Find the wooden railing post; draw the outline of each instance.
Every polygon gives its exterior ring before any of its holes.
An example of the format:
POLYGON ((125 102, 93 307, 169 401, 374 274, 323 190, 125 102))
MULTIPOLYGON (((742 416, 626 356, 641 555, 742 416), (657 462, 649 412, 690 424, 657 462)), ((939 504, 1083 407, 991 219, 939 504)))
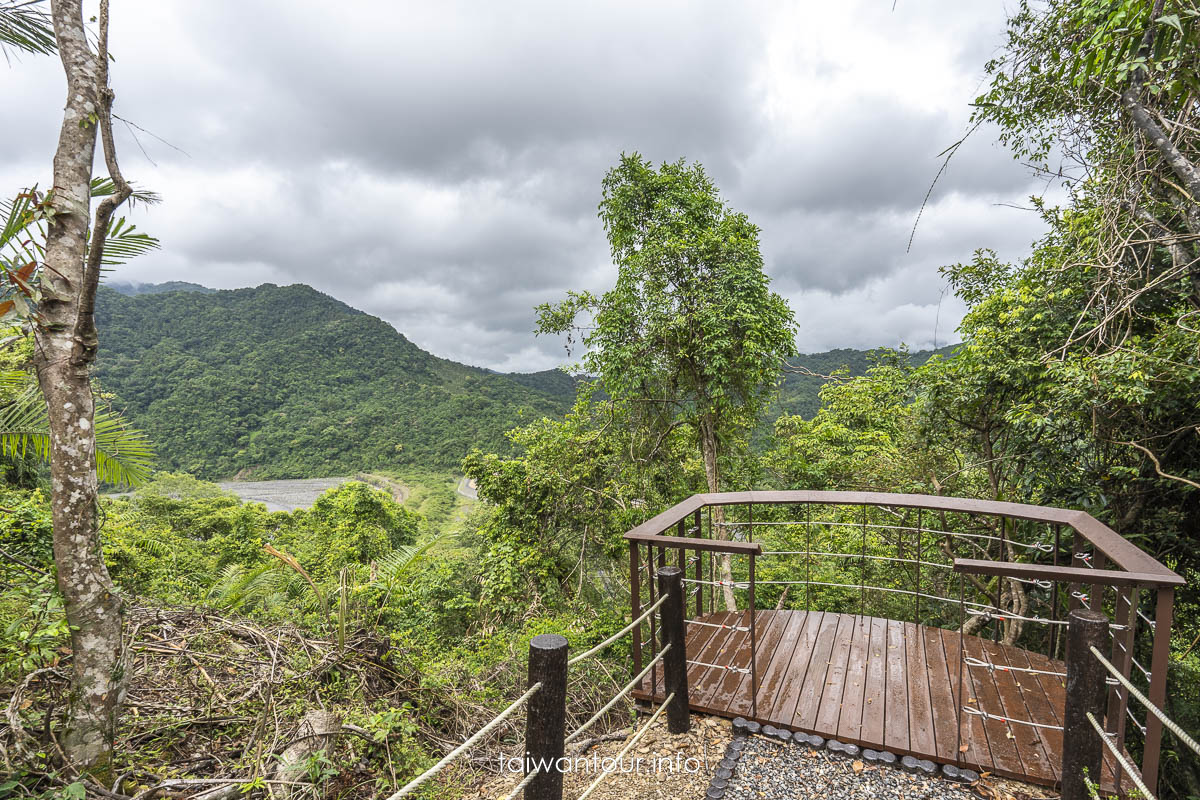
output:
POLYGON ((663 658, 665 695, 675 694, 667 710, 668 730, 674 734, 687 732, 690 726, 686 650, 685 605, 683 590, 683 571, 677 567, 663 567, 657 573, 660 592, 666 599, 660 609, 664 646, 671 646, 663 658))
POLYGON ((563 793, 563 772, 559 769, 558 760, 564 756, 565 706, 567 677, 568 643, 566 638, 557 634, 541 634, 530 640, 528 672, 528 687, 540 682, 542 687, 528 702, 525 741, 525 775, 535 768, 540 771, 524 790, 524 800, 561 800, 563 793))
MULTIPOLYGON (((1175 589, 1160 587, 1155 594, 1155 624, 1153 628, 1153 645, 1150 669, 1151 673, 1148 699, 1160 708, 1165 708, 1167 691, 1166 687, 1170 657, 1170 641, 1173 618, 1175 589)), ((1143 781, 1152 792, 1157 791, 1157 784, 1162 736, 1162 724, 1156 715, 1147 713, 1145 743, 1142 770, 1143 781)))
POLYGON ((1066 697, 1063 721, 1062 800, 1084 800, 1090 796, 1085 779, 1099 786, 1104 744, 1086 717, 1089 712, 1101 723, 1104 712, 1107 670, 1090 652, 1090 647, 1103 648, 1108 642, 1108 618, 1101 612, 1076 608, 1069 615, 1068 644, 1066 667, 1066 697))

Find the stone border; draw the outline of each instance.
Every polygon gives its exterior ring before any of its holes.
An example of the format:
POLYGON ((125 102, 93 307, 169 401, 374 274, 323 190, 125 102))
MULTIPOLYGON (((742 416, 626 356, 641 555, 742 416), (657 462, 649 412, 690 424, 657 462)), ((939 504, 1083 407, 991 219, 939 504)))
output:
POLYGON ((801 732, 794 732, 737 717, 732 722, 733 736, 714 772, 705 796, 706 800, 722 800, 750 735, 761 735, 776 742, 799 744, 814 750, 823 749, 832 753, 850 758, 861 758, 864 762, 892 766, 910 773, 933 777, 939 774, 943 779, 971 785, 981 778, 975 771, 944 764, 940 768, 934 762, 909 756, 900 757, 891 752, 860 748, 856 745, 801 732))

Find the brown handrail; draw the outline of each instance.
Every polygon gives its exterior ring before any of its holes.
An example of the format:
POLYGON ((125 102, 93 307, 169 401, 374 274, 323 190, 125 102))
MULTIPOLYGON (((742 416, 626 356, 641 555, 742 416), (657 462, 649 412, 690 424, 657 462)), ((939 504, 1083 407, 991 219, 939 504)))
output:
POLYGON ((1158 585, 1183 585, 1181 577, 1104 524, 1085 512, 1045 506, 967 498, 895 493, 793 490, 776 491, 752 491, 696 494, 642 523, 625 534, 625 538, 646 541, 645 535, 660 535, 703 507, 772 504, 867 505, 979 514, 1069 526, 1125 571, 1155 576, 1152 580, 1158 585))
POLYGON ((1035 580, 1055 580, 1064 582, 1110 586, 1159 586, 1170 587, 1183 585, 1185 581, 1179 576, 1172 572, 1170 577, 1155 573, 1139 573, 1120 570, 1106 570, 1075 567, 1058 567, 1050 565, 970 559, 955 559, 953 566, 954 571, 969 574, 1024 578, 1035 580))

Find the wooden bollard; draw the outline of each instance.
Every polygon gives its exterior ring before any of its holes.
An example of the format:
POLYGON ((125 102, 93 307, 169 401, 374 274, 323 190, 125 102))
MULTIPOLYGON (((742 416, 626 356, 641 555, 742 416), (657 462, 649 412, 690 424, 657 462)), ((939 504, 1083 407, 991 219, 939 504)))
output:
POLYGON ((1089 712, 1103 724, 1107 670, 1089 650, 1093 645, 1099 650, 1108 643, 1108 618, 1101 612, 1080 608, 1071 611, 1069 617, 1065 707, 1063 721, 1062 800, 1084 800, 1091 796, 1084 778, 1099 786, 1104 744, 1087 718, 1089 712))
POLYGON ((540 682, 541 688, 528 701, 525 741, 525 775, 535 768, 541 770, 525 789, 524 800, 561 800, 563 793, 563 773, 558 767, 558 760, 564 756, 565 715, 568 651, 568 640, 559 634, 541 634, 530 640, 528 671, 528 687, 540 682))
POLYGON ((666 712, 669 732, 675 734, 687 732, 690 728, 686 648, 685 604, 682 579, 683 571, 678 567, 663 567, 657 572, 660 594, 667 598, 659 609, 664 645, 669 644, 670 648, 663 657, 665 695, 675 694, 666 712))

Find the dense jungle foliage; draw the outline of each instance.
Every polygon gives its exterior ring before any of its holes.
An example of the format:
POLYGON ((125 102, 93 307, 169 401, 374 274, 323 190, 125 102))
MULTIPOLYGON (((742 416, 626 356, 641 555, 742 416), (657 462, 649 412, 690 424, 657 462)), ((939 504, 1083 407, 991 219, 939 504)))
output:
POLYGON ((106 332, 106 344, 98 363, 100 383, 119 397, 123 412, 158 443, 162 466, 212 478, 241 474, 258 478, 319 476, 407 466, 452 469, 472 446, 505 447, 503 432, 522 419, 559 414, 569 405, 560 376, 512 378, 437 358, 418 348, 384 321, 355 310, 306 286, 263 287, 206 293, 192 291, 146 292, 132 297, 102 289, 97 302, 97 322, 106 332))

